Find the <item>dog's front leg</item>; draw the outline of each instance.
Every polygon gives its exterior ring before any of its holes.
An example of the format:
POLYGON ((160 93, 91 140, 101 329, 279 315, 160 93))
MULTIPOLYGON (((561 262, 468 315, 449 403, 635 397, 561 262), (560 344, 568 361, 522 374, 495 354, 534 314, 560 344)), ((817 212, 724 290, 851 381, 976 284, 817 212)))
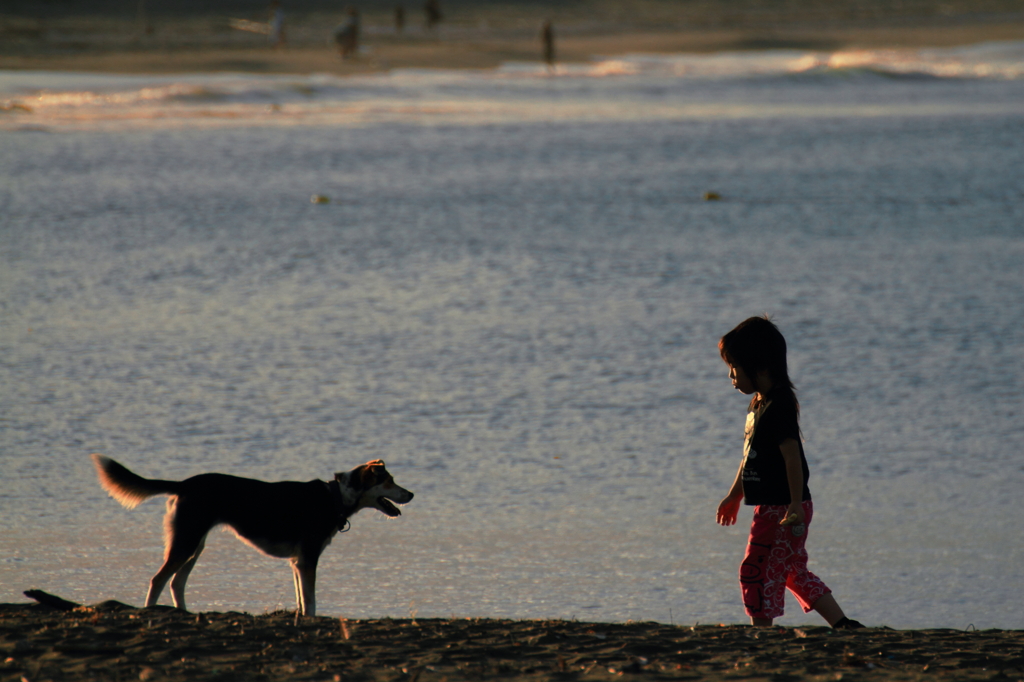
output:
POLYGON ((316 566, 299 569, 300 582, 302 589, 303 616, 315 616, 316 608, 315 588, 316 570, 316 566))
POLYGON ((293 573, 293 580, 296 602, 296 609, 298 614, 304 614, 303 603, 303 599, 299 571, 296 560, 292 558, 291 565, 293 573))
POLYGON ((300 560, 293 560, 293 572, 297 593, 297 609, 300 614, 306 616, 314 616, 316 609, 315 589, 316 569, 317 561, 304 561, 300 560))

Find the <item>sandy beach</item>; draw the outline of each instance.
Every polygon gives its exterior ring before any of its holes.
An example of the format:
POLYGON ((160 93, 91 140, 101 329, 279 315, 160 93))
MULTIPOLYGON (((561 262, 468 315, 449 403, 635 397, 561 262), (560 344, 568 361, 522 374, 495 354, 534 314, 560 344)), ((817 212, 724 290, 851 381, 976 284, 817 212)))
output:
POLYGON ((549 19, 554 25, 557 61, 567 63, 631 53, 704 52, 780 48, 819 50, 938 47, 1024 39, 1024 9, 1009 0, 909 0, 895 4, 870 0, 839 0, 829 3, 794 0, 780 5, 751 0, 692 1, 646 0, 619 3, 558 1, 541 4, 516 1, 488 3, 465 1, 442 4, 444 20, 428 30, 418 5, 409 5, 402 30, 396 26, 392 5, 363 8, 360 50, 355 57, 342 60, 331 41, 332 32, 345 16, 335 3, 306 2, 294 10, 286 3, 286 44, 275 48, 265 35, 231 28, 234 21, 267 22, 266 11, 254 12, 251 3, 242 11, 230 3, 174 4, 151 2, 103 5, 90 14, 46 11, 40 4, 14 0, 0 10, 0 69, 150 73, 220 72, 354 74, 401 68, 491 68, 510 61, 541 61, 540 26, 549 19))
POLYGON ((65 611, 38 604, 0 604, 0 680, 421 680, 503 679, 508 680, 638 679, 765 680, 806 679, 829 680, 1024 680, 1024 631, 895 630, 875 627, 859 631, 834 631, 825 627, 757 629, 740 625, 525 621, 452 618, 448 619, 347 620, 327 617, 296 618, 291 611, 256 615, 232 612, 190 613, 166 607, 142 609, 111 601, 65 611))

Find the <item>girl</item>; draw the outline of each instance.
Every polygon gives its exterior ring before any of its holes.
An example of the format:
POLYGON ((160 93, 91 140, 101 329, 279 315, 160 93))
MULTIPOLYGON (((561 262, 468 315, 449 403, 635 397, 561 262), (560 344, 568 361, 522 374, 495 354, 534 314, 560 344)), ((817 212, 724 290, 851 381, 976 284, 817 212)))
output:
POLYGON ((807 569, 806 536, 814 512, 807 483, 809 472, 802 446, 798 422, 799 406, 787 369, 785 340, 775 325, 766 317, 748 317, 719 341, 720 355, 729 366, 733 387, 743 393, 752 396, 746 421, 743 459, 731 489, 717 509, 717 522, 725 527, 736 523, 741 501, 755 506, 746 554, 740 568, 741 591, 746 612, 755 626, 771 626, 774 619, 783 615, 785 588, 794 593, 806 613, 815 610, 835 629, 849 629, 865 627, 858 622, 847 618, 826 585, 807 569))

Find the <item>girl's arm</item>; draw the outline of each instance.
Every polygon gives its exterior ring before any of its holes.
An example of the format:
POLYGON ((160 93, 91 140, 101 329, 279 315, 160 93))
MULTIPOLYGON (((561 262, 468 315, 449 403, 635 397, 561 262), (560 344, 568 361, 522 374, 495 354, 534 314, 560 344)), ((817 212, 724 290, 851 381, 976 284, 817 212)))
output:
POLYGON ((805 523, 805 516, 802 505, 802 496, 804 485, 802 462, 800 456, 799 444, 794 438, 788 438, 779 445, 785 465, 791 501, 786 517, 787 525, 805 523), (798 518, 790 523, 789 520, 794 513, 798 518))
POLYGON ((741 463, 729 492, 719 505, 716 517, 717 523, 724 526, 735 525, 743 497, 742 476, 744 462, 742 460, 741 463))

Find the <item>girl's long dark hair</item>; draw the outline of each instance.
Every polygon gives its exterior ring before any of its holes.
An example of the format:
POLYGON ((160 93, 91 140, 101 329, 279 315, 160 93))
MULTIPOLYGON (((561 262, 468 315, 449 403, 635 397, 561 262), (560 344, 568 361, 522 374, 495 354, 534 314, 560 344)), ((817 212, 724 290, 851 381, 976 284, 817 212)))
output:
MULTIPOLYGON (((773 322, 766 315, 746 319, 721 338, 718 345, 721 357, 726 363, 739 368, 753 381, 761 371, 767 371, 772 383, 771 394, 791 401, 799 415, 799 405, 793 384, 789 377, 786 356, 787 347, 785 339, 773 322)), ((750 404, 751 411, 758 406, 758 397, 756 393, 750 404)))

